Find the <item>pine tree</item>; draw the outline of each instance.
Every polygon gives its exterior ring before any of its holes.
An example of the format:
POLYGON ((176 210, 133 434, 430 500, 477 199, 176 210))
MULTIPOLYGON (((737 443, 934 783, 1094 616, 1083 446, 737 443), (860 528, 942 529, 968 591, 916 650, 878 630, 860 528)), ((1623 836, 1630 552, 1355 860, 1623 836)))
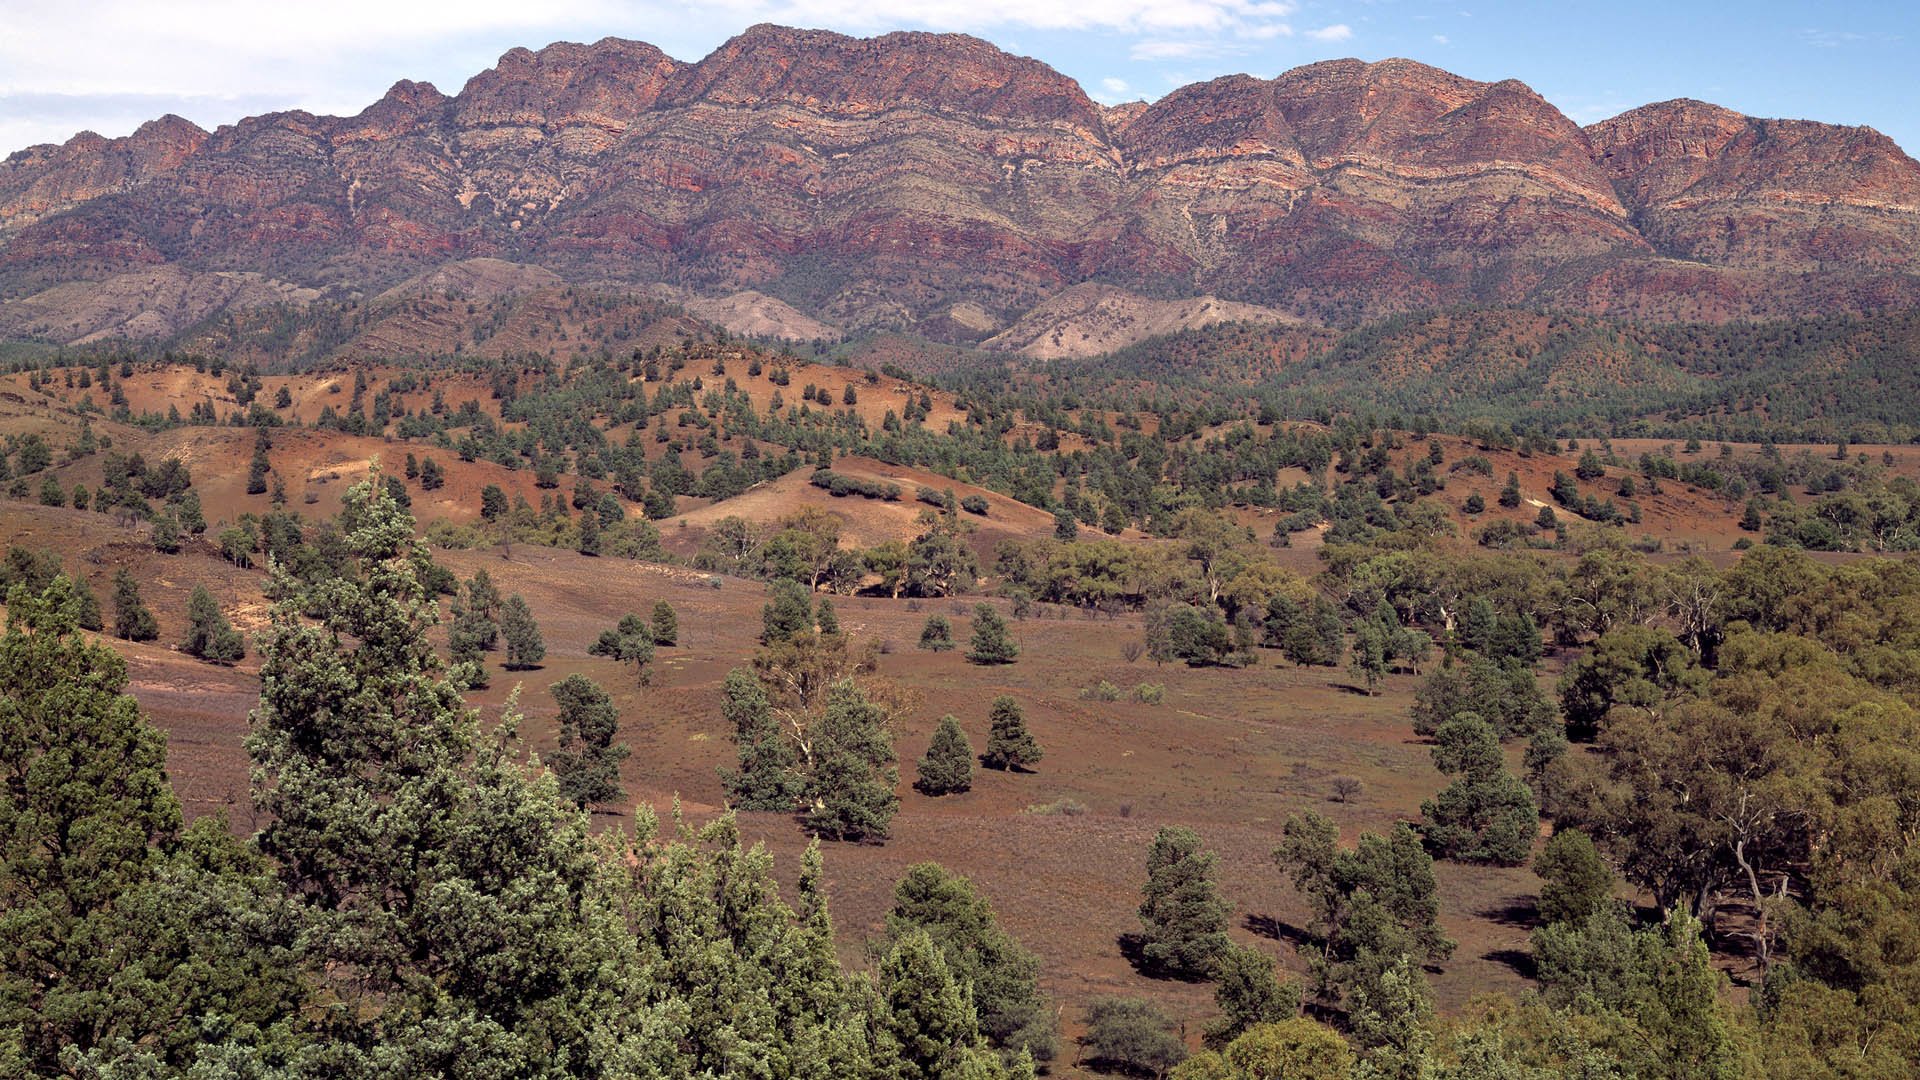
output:
POLYGON ((999 770, 1026 771, 1043 759, 1044 752, 1027 728, 1022 709, 1014 698, 1004 695, 996 698, 991 707, 989 740, 982 762, 986 767, 999 770))
POLYGON ((194 536, 203 535, 207 529, 207 524, 204 518, 201 501, 197 492, 189 490, 180 497, 175 512, 181 527, 187 534, 194 536))
POLYGON ((615 628, 602 632, 595 644, 589 647, 589 655, 605 656, 616 660, 635 664, 639 685, 648 685, 650 681, 648 668, 655 654, 654 638, 648 624, 636 614, 631 612, 623 616, 615 628))
POLYGON ((896 1061, 888 1075, 899 1080, 948 1080, 999 1075, 999 1067, 981 1041, 975 1016, 965 989, 954 979, 939 949, 924 931, 912 931, 895 941, 879 966, 878 981, 881 1005, 876 1042, 884 1055, 896 1061))
POLYGON ((939 949, 955 980, 971 989, 981 1033, 989 1045, 1011 1055, 1025 1054, 1035 1061, 1046 1062, 1055 1056, 1057 1031, 1052 1010, 1037 986, 1038 959, 1000 927, 993 908, 966 878, 950 873, 934 862, 912 865, 896 885, 893 907, 885 920, 889 940, 897 942, 914 932, 925 932, 939 949))
POLYGON ((1537 905, 1541 919, 1548 924, 1581 922, 1607 907, 1612 897, 1613 873, 1588 836, 1577 829, 1559 829, 1534 860, 1534 871, 1543 881, 1537 905))
POLYGON ((884 710, 870 702, 852 680, 843 680, 829 689, 825 709, 809 730, 811 758, 807 789, 807 825, 816 835, 843 840, 885 840, 900 799, 893 793, 899 777, 886 727, 884 710))
POLYGON ((971 786, 973 761, 972 749, 956 718, 949 714, 939 721, 926 754, 919 763, 915 787, 923 793, 935 796, 969 790, 971 786))
POLYGON ((974 664, 993 665, 1013 663, 1019 653, 1019 648, 1012 638, 1006 622, 991 605, 982 603, 976 606, 971 641, 967 659, 974 664))
POLYGON ((738 769, 721 773, 733 807, 750 811, 793 811, 802 785, 795 771, 795 753, 772 712, 764 687, 751 672, 737 667, 728 673, 723 686, 723 713, 733 728, 738 758, 738 769))
POLYGON ((1202 978, 1212 974, 1217 961, 1230 944, 1226 933, 1229 908, 1219 896, 1213 879, 1218 857, 1204 849, 1198 836, 1191 829, 1176 826, 1159 829, 1150 848, 1141 909, 1141 955, 1148 968, 1181 978, 1202 978))
POLYGON ((1299 985, 1289 982, 1283 983, 1276 977, 1274 962, 1266 953, 1254 948, 1232 945, 1219 955, 1215 970, 1215 1002, 1222 1014, 1205 1028, 1204 1044, 1218 1050, 1255 1026, 1280 1022, 1298 1015, 1301 998, 1299 985))
POLYGON ((1455 779, 1448 787, 1422 805, 1423 832, 1430 847, 1441 857, 1469 862, 1484 862, 1510 866, 1525 863, 1538 829, 1538 815, 1531 791, 1506 769, 1498 738, 1492 727, 1474 713, 1462 712, 1440 726, 1435 734, 1434 761, 1439 770, 1455 779))
POLYGON ((165 736, 145 720, 129 694, 124 659, 78 634, 79 598, 70 580, 61 575, 41 594, 16 585, 7 596, 7 620, 0 648, 0 770, 10 777, 0 824, 0 1002, 7 1032, 0 1058, 14 1075, 184 1075, 207 1039, 226 1040, 229 1059, 245 1057, 253 1040, 301 1007, 303 984, 285 964, 284 941, 273 927, 276 886, 261 860, 234 841, 223 819, 212 815, 185 829, 178 800, 167 782, 165 736))
POLYGON ((918 645, 920 649, 937 652, 951 651, 955 646, 950 622, 944 615, 934 614, 927 619, 919 638, 918 645))
POLYGON ((600 521, 596 513, 586 513, 581 515, 579 520, 577 549, 580 554, 587 556, 597 556, 601 554, 602 545, 600 521))
POLYGON ((779 580, 771 586, 772 596, 763 609, 763 630, 760 638, 761 644, 773 644, 791 639, 810 630, 813 625, 813 613, 810 597, 804 585, 788 580, 779 580))
POLYGON ((665 599, 655 601, 651 613, 651 631, 654 644, 661 647, 674 647, 679 644, 678 639, 679 624, 676 611, 665 599))
POLYGON ((101 606, 88 581, 83 575, 72 579, 71 584, 77 606, 75 614, 78 624, 81 628, 98 632, 104 629, 104 624, 101 606))
POLYGON ((156 640, 159 635, 158 624, 153 614, 142 601, 137 583, 124 567, 114 574, 112 599, 115 608, 114 635, 123 639, 140 642, 156 640))
POLYGON ((150 540, 155 550, 164 554, 174 554, 180 552, 182 545, 182 532, 178 522, 172 513, 162 513, 154 518, 151 529, 150 540))
POLYGON ((256 438, 253 456, 250 463, 245 492, 250 495, 267 493, 267 477, 271 469, 271 464, 267 452, 271 445, 266 427, 256 428, 256 438))
POLYGON ((528 606, 521 596, 516 593, 509 596, 501 605, 499 625, 506 650, 506 667, 512 671, 537 667, 546 654, 543 638, 528 606))
POLYGON ((609 919, 596 883, 602 879, 583 813, 563 801, 550 774, 530 772, 515 740, 515 715, 485 733, 444 676, 427 639, 435 608, 418 580, 427 555, 414 539, 414 526, 376 470, 347 492, 340 522, 350 562, 345 572, 308 587, 278 574, 271 628, 260 640, 262 694, 249 739, 263 852, 273 858, 293 902, 298 964, 323 1000, 353 1001, 353 1008, 306 1010, 294 1022, 323 1045, 325 1057, 308 1067, 340 1075, 522 1075, 556 1066, 598 1072, 629 1031, 656 1021, 608 1013, 605 1003, 634 989, 615 969, 633 964, 631 939, 609 919))
POLYGON ((187 610, 190 629, 180 648, 189 655, 215 663, 232 664, 243 658, 245 653, 244 640, 232 626, 204 586, 196 586, 191 594, 187 610))
POLYGON ((1522 496, 1517 473, 1510 472, 1506 482, 1499 493, 1497 501, 1501 507, 1509 509, 1517 508, 1522 503, 1522 496))
POLYGON ((611 699, 602 688, 583 675, 573 674, 555 684, 550 691, 560 709, 556 720, 559 748, 549 763, 557 779, 561 795, 581 807, 617 799, 623 794, 619 784, 619 765, 629 754, 629 748, 614 743, 619 717, 611 699))
POLYGON ((814 618, 818 633, 825 635, 835 635, 841 633, 841 629, 837 616, 837 612, 830 598, 822 597, 815 611, 814 618))

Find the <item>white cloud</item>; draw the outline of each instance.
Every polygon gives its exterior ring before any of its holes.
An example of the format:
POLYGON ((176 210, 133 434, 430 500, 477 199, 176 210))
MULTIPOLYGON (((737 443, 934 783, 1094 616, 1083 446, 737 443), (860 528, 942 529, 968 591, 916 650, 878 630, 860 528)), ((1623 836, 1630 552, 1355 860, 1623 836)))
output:
POLYGON ((1188 39, 1172 40, 1156 39, 1139 42, 1132 46, 1129 53, 1131 60, 1151 62, 1177 60, 1215 59, 1243 52, 1244 48, 1230 42, 1202 39, 1188 39))
POLYGON ((1325 27, 1304 31, 1305 36, 1320 42, 1342 42, 1350 39, 1354 36, 1351 27, 1346 24, 1333 24, 1325 27))
POLYGON ((1444 34, 1436 34, 1432 36, 1432 40, 1436 43, 1443 46, 1450 44, 1450 38, 1444 34))
MULTIPOLYGON (((142 120, 170 109, 206 126, 265 109, 302 108, 317 112, 358 112, 400 77, 431 80, 450 94, 509 47, 614 35, 651 41, 683 59, 696 59, 721 41, 756 21, 825 27, 857 34, 911 28, 977 33, 1000 41, 1039 32, 1089 32, 1119 38, 1118 47, 1145 61, 1221 58, 1245 54, 1253 43, 1290 37, 1299 5, 1291 0, 737 0, 704 0, 693 8, 670 0, 419 0, 334 0, 324 5, 262 3, 257 0, 13 0, 0 23, 0 154, 29 141, 63 140, 82 127, 122 135, 142 120), (151 112, 131 112, 124 101, 136 95, 160 106, 151 112)), ((1340 24, 1312 32, 1318 41, 1344 40, 1351 30, 1340 24)))
POLYGON ((1130 94, 1130 85, 1122 78, 1108 77, 1102 80, 1101 87, 1108 94, 1118 96, 1130 94))

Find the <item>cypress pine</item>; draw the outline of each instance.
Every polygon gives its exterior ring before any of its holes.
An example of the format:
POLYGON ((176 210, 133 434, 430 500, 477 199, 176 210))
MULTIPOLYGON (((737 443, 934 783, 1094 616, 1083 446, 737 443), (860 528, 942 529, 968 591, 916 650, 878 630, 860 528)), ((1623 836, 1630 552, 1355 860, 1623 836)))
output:
POLYGON ((936 796, 969 790, 971 786, 973 762, 971 747, 956 718, 949 714, 939 721, 926 754, 919 764, 916 788, 925 794, 936 796))

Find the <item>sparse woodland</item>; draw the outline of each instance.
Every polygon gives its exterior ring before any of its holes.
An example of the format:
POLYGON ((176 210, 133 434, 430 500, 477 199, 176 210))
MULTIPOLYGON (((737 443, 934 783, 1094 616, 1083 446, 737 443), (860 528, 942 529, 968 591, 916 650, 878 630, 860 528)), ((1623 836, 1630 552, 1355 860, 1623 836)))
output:
POLYGON ((1920 1051, 1920 562, 1920 488, 1890 449, 1635 445, 1523 425, 1440 426, 1347 414, 1291 425, 1250 406, 1131 398, 1132 410, 1091 408, 1068 370, 1052 390, 918 385, 899 373, 826 383, 798 358, 719 340, 574 361, 452 361, 384 374, 332 373, 341 401, 295 415, 308 383, 196 361, 232 389, 184 415, 97 406, 149 369, 123 363, 20 364, 68 435, 6 434, 0 472, 5 508, 110 531, 121 548, 111 568, 22 540, 0 562, 8 628, 0 642, 0 762, 10 779, 0 842, 0 1072, 76 1076, 1014 1077, 1085 1069, 1180 1078, 1895 1077, 1920 1051), (1201 681, 1305 671, 1362 701, 1404 702, 1397 740, 1415 740, 1437 779, 1386 827, 1349 828, 1370 790, 1342 773, 1319 801, 1276 800, 1265 854, 1239 866, 1178 819, 1118 825, 1139 913, 1108 928, 1141 990, 1059 1008, 1038 954, 1004 927, 1005 903, 950 867, 919 862, 898 879, 883 929, 854 961, 829 912, 836 853, 884 850, 901 822, 1013 790, 1067 827, 1088 808, 1050 780, 1074 765, 1049 734, 1062 701, 1152 716, 1177 746, 1181 718, 1160 682, 1023 684, 1054 618, 1071 611, 1113 626, 1110 661, 1201 681), (579 649, 546 626, 539 593, 445 565, 448 554, 532 549, 604 567, 660 566, 752 596, 751 648, 713 668, 724 810, 701 816, 626 806, 627 781, 656 767, 615 695, 656 693, 659 673, 716 638, 680 593, 606 618, 579 649), (128 692, 140 666, 177 649, 195 669, 259 679, 244 744, 253 806, 188 821, 160 732, 128 692), (1432 986, 1461 957, 1443 884, 1456 867, 1527 881, 1525 989, 1442 1007, 1432 986), (311 508, 291 448, 305 437, 394 437, 393 468, 359 472, 329 514, 311 508), (551 666, 570 673, 551 686, 559 749, 531 751, 518 713, 470 709, 465 695, 551 666), (1256 945, 1224 870, 1285 882, 1307 915, 1256 945), (907 661, 996 687, 990 708, 947 708, 889 674, 907 661), (1678 506, 1726 526, 1714 559, 1669 550, 1643 530, 1678 506), (233 476, 141 449, 183 428, 210 439, 238 428, 233 476), (194 583, 184 619, 154 600, 176 586, 154 568, 216 567, 246 593, 194 583), (812 840, 798 867, 742 840, 742 814, 812 840), (1161 980, 1212 995, 1207 1021, 1185 1026, 1148 991, 1161 980), (788 478, 809 502, 762 515, 725 512, 755 489, 788 478), (862 603, 902 612, 913 632, 897 640, 868 629, 862 603), (953 483, 884 486, 881 466, 930 472, 953 483))

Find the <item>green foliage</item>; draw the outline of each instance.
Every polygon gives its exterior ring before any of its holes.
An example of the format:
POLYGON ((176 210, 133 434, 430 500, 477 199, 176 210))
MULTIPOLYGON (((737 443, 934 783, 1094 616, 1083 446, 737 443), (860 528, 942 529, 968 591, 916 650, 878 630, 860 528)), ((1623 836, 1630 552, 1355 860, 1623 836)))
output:
POLYGON ((1473 713, 1491 726, 1500 739, 1531 736, 1553 725, 1556 716, 1553 704, 1540 689, 1531 668, 1512 660, 1501 662, 1477 656, 1465 664, 1439 668, 1426 677, 1416 692, 1411 714, 1415 733, 1430 738, 1448 721, 1464 713, 1473 713))
POLYGON ((1455 946, 1440 930, 1432 859, 1414 832, 1402 823, 1385 835, 1364 833, 1353 850, 1340 849, 1337 826, 1323 816, 1312 812, 1289 817, 1283 825, 1281 845, 1275 851, 1276 863, 1291 870, 1295 887, 1305 896, 1314 915, 1311 930, 1316 940, 1309 957, 1320 993, 1336 1001, 1347 1000, 1363 988, 1372 988, 1402 956, 1422 962, 1446 959, 1455 946))
POLYGON ((1588 654, 1570 667, 1560 682, 1561 704, 1571 735, 1590 739, 1606 724, 1612 710, 1617 707, 1651 709, 1680 696, 1693 693, 1702 687, 1707 674, 1697 669, 1694 655, 1667 629, 1636 625, 1622 627, 1600 636, 1588 654))
POLYGON ((625 745, 614 744, 620 716, 611 699, 602 688, 583 675, 572 674, 549 689, 558 706, 558 749, 549 761, 562 796, 583 809, 592 804, 612 801, 624 795, 619 784, 619 765, 631 752, 625 745))
POLYGON ((651 611, 650 627, 653 643, 661 647, 676 647, 679 643, 679 621, 675 609, 665 599, 655 601, 651 611))
POLYGON ((1543 882, 1538 904, 1541 919, 1547 924, 1584 922, 1590 916, 1601 911, 1612 902, 1613 872, 1587 835, 1576 829, 1557 830, 1534 861, 1533 869, 1543 882))
POLYGON ((1279 981, 1272 958, 1258 949, 1233 944, 1219 955, 1215 969, 1215 1003, 1221 1015, 1207 1025, 1204 1034, 1205 1045, 1218 1051, 1257 1026, 1284 1022, 1296 1016, 1302 1000, 1298 984, 1279 981))
POLYGON ((1223 1047, 1189 1058, 1169 1074, 1169 1080, 1347 1080, 1353 1069, 1353 1055, 1346 1042, 1335 1032, 1321 1024, 1298 1017, 1255 1024, 1223 1047))
POLYGON ((770 600, 762 610, 763 629, 760 639, 762 644, 769 645, 790 640, 795 636, 812 631, 814 624, 813 609, 808 589, 797 582, 783 579, 772 582, 770 600))
POLYGON ((137 582, 124 567, 114 574, 112 600, 115 612, 113 630, 114 636, 131 641, 142 642, 156 640, 160 634, 157 620, 142 600, 137 582))
POLYGON ((1618 1033, 1609 1040, 1632 1076, 1670 1080, 1686 1078, 1731 1078, 1751 1074, 1758 1064, 1750 1036, 1725 994, 1726 978, 1714 968, 1698 921, 1682 911, 1671 911, 1661 925, 1637 930, 1628 925, 1624 911, 1608 908, 1579 923, 1557 923, 1534 932, 1533 947, 1546 1000, 1592 1016, 1618 1033))
POLYGON ((1530 789, 1507 771, 1497 735, 1490 725, 1473 713, 1461 712, 1441 725, 1435 735, 1434 766, 1455 780, 1434 798, 1422 804, 1422 831, 1430 848, 1445 859, 1513 866, 1526 862, 1538 829, 1538 814, 1530 789))
POLYGON ((505 666, 510 670, 522 670, 537 667, 544 658, 546 652, 543 637, 529 607, 519 593, 507 597, 500 607, 499 628, 506 652, 505 666))
POLYGON ((304 989, 286 968, 285 935, 274 925, 273 883, 262 862, 235 843, 218 817, 183 830, 180 806, 167 782, 165 741, 126 692, 126 665, 111 649, 90 643, 78 633, 78 599, 68 579, 60 576, 39 595, 16 583, 7 596, 7 627, 0 645, 0 766, 10 778, 0 832, 0 1013, 9 1068, 26 1075, 64 1075, 143 1061, 154 1071, 182 1071, 213 1050, 201 1043, 226 1041, 225 1053, 243 1055, 302 1004, 304 989))
POLYGON ((1086 1010, 1085 1033, 1079 1038, 1086 1058, 1096 1064, 1152 1076, 1161 1076, 1188 1056, 1185 1044, 1178 1034, 1173 1020, 1152 1003, 1141 999, 1121 998, 1102 998, 1091 1003, 1086 1010))
POLYGON ((843 840, 885 840, 900 800, 893 792, 899 778, 883 709, 871 702, 851 680, 840 681, 828 689, 824 711, 808 732, 811 753, 806 792, 807 808, 804 821, 814 835, 843 840))
POLYGON ((1174 826, 1160 828, 1148 852, 1147 875, 1140 912, 1141 925, 1140 952, 1145 965, 1152 970, 1188 979, 1210 977, 1219 959, 1230 948, 1226 932, 1229 907, 1221 898, 1214 878, 1218 857, 1204 849, 1197 834, 1184 827, 1174 826))
POLYGON ((935 796, 969 790, 972 782, 973 751, 956 718, 949 714, 940 718, 927 751, 918 766, 915 788, 926 794, 935 796))
POLYGON ((171 513, 163 513, 154 518, 151 529, 150 540, 155 550, 164 554, 177 554, 182 546, 182 532, 178 522, 171 513))
POLYGON ((1233 650, 1234 646, 1229 629, 1216 608, 1204 610, 1185 603, 1176 603, 1151 613, 1148 620, 1146 640, 1148 655, 1158 662, 1177 660, 1194 667, 1219 665, 1233 650))
POLYGON ((936 652, 951 651, 955 646, 950 622, 944 615, 934 614, 927 619, 919 636, 918 645, 920 649, 936 652))
POLYGON ((585 513, 580 516, 577 530, 578 536, 576 548, 580 554, 588 556, 599 556, 602 551, 601 525, 597 513, 585 513))
POLYGON ((583 1019, 597 1013, 591 1001, 605 992, 589 977, 606 945, 588 889, 599 874, 586 841, 585 819, 562 801, 552 780, 530 775, 514 751, 511 722, 484 738, 426 644, 433 609, 418 581, 413 525, 376 474, 348 492, 342 523, 356 572, 303 588, 280 574, 271 630, 261 638, 262 696, 248 744, 255 763, 258 808, 269 822, 259 840, 295 901, 301 967, 325 994, 352 994, 361 1008, 313 1012, 300 1020, 340 1068, 442 1073, 473 1053, 513 1072, 541 1063, 596 1061, 615 1032, 583 1019), (513 963, 516 977, 504 982, 494 976, 503 960, 513 963))
POLYGON ((998 770, 1026 771, 1043 759, 1045 753, 1026 726, 1023 709, 1012 696, 1003 695, 996 698, 991 707, 989 738, 982 762, 986 767, 998 770))
POLYGON ((646 686, 649 682, 649 667, 655 655, 655 641, 650 624, 635 613, 628 612, 614 628, 604 631, 588 650, 589 655, 601 656, 635 665, 639 683, 646 686))
POLYGON ((723 684, 723 712, 733 728, 738 757, 738 769, 721 775, 734 808, 752 811, 793 811, 801 791, 801 782, 795 772, 796 756, 772 710, 762 683, 748 670, 737 668, 730 671, 723 684))
POLYGON ((1038 959, 1002 929, 990 904, 967 879, 948 872, 933 862, 912 865, 896 886, 893 907, 887 917, 887 937, 896 942, 913 933, 925 933, 939 950, 956 982, 971 989, 981 1034, 989 1045, 1012 1058, 1023 1053, 1038 1063, 1051 1060, 1056 1052, 1056 1033, 1052 1012, 1037 986, 1038 959))
POLYGON ((232 626, 204 586, 196 586, 190 597, 187 612, 189 626, 187 636, 181 645, 181 650, 194 657, 216 663, 229 665, 243 658, 245 653, 244 639, 232 626))
POLYGON ((969 662, 980 665, 995 665, 1013 663, 1020 651, 1005 621, 991 605, 981 602, 975 609, 970 647, 966 655, 969 662))

